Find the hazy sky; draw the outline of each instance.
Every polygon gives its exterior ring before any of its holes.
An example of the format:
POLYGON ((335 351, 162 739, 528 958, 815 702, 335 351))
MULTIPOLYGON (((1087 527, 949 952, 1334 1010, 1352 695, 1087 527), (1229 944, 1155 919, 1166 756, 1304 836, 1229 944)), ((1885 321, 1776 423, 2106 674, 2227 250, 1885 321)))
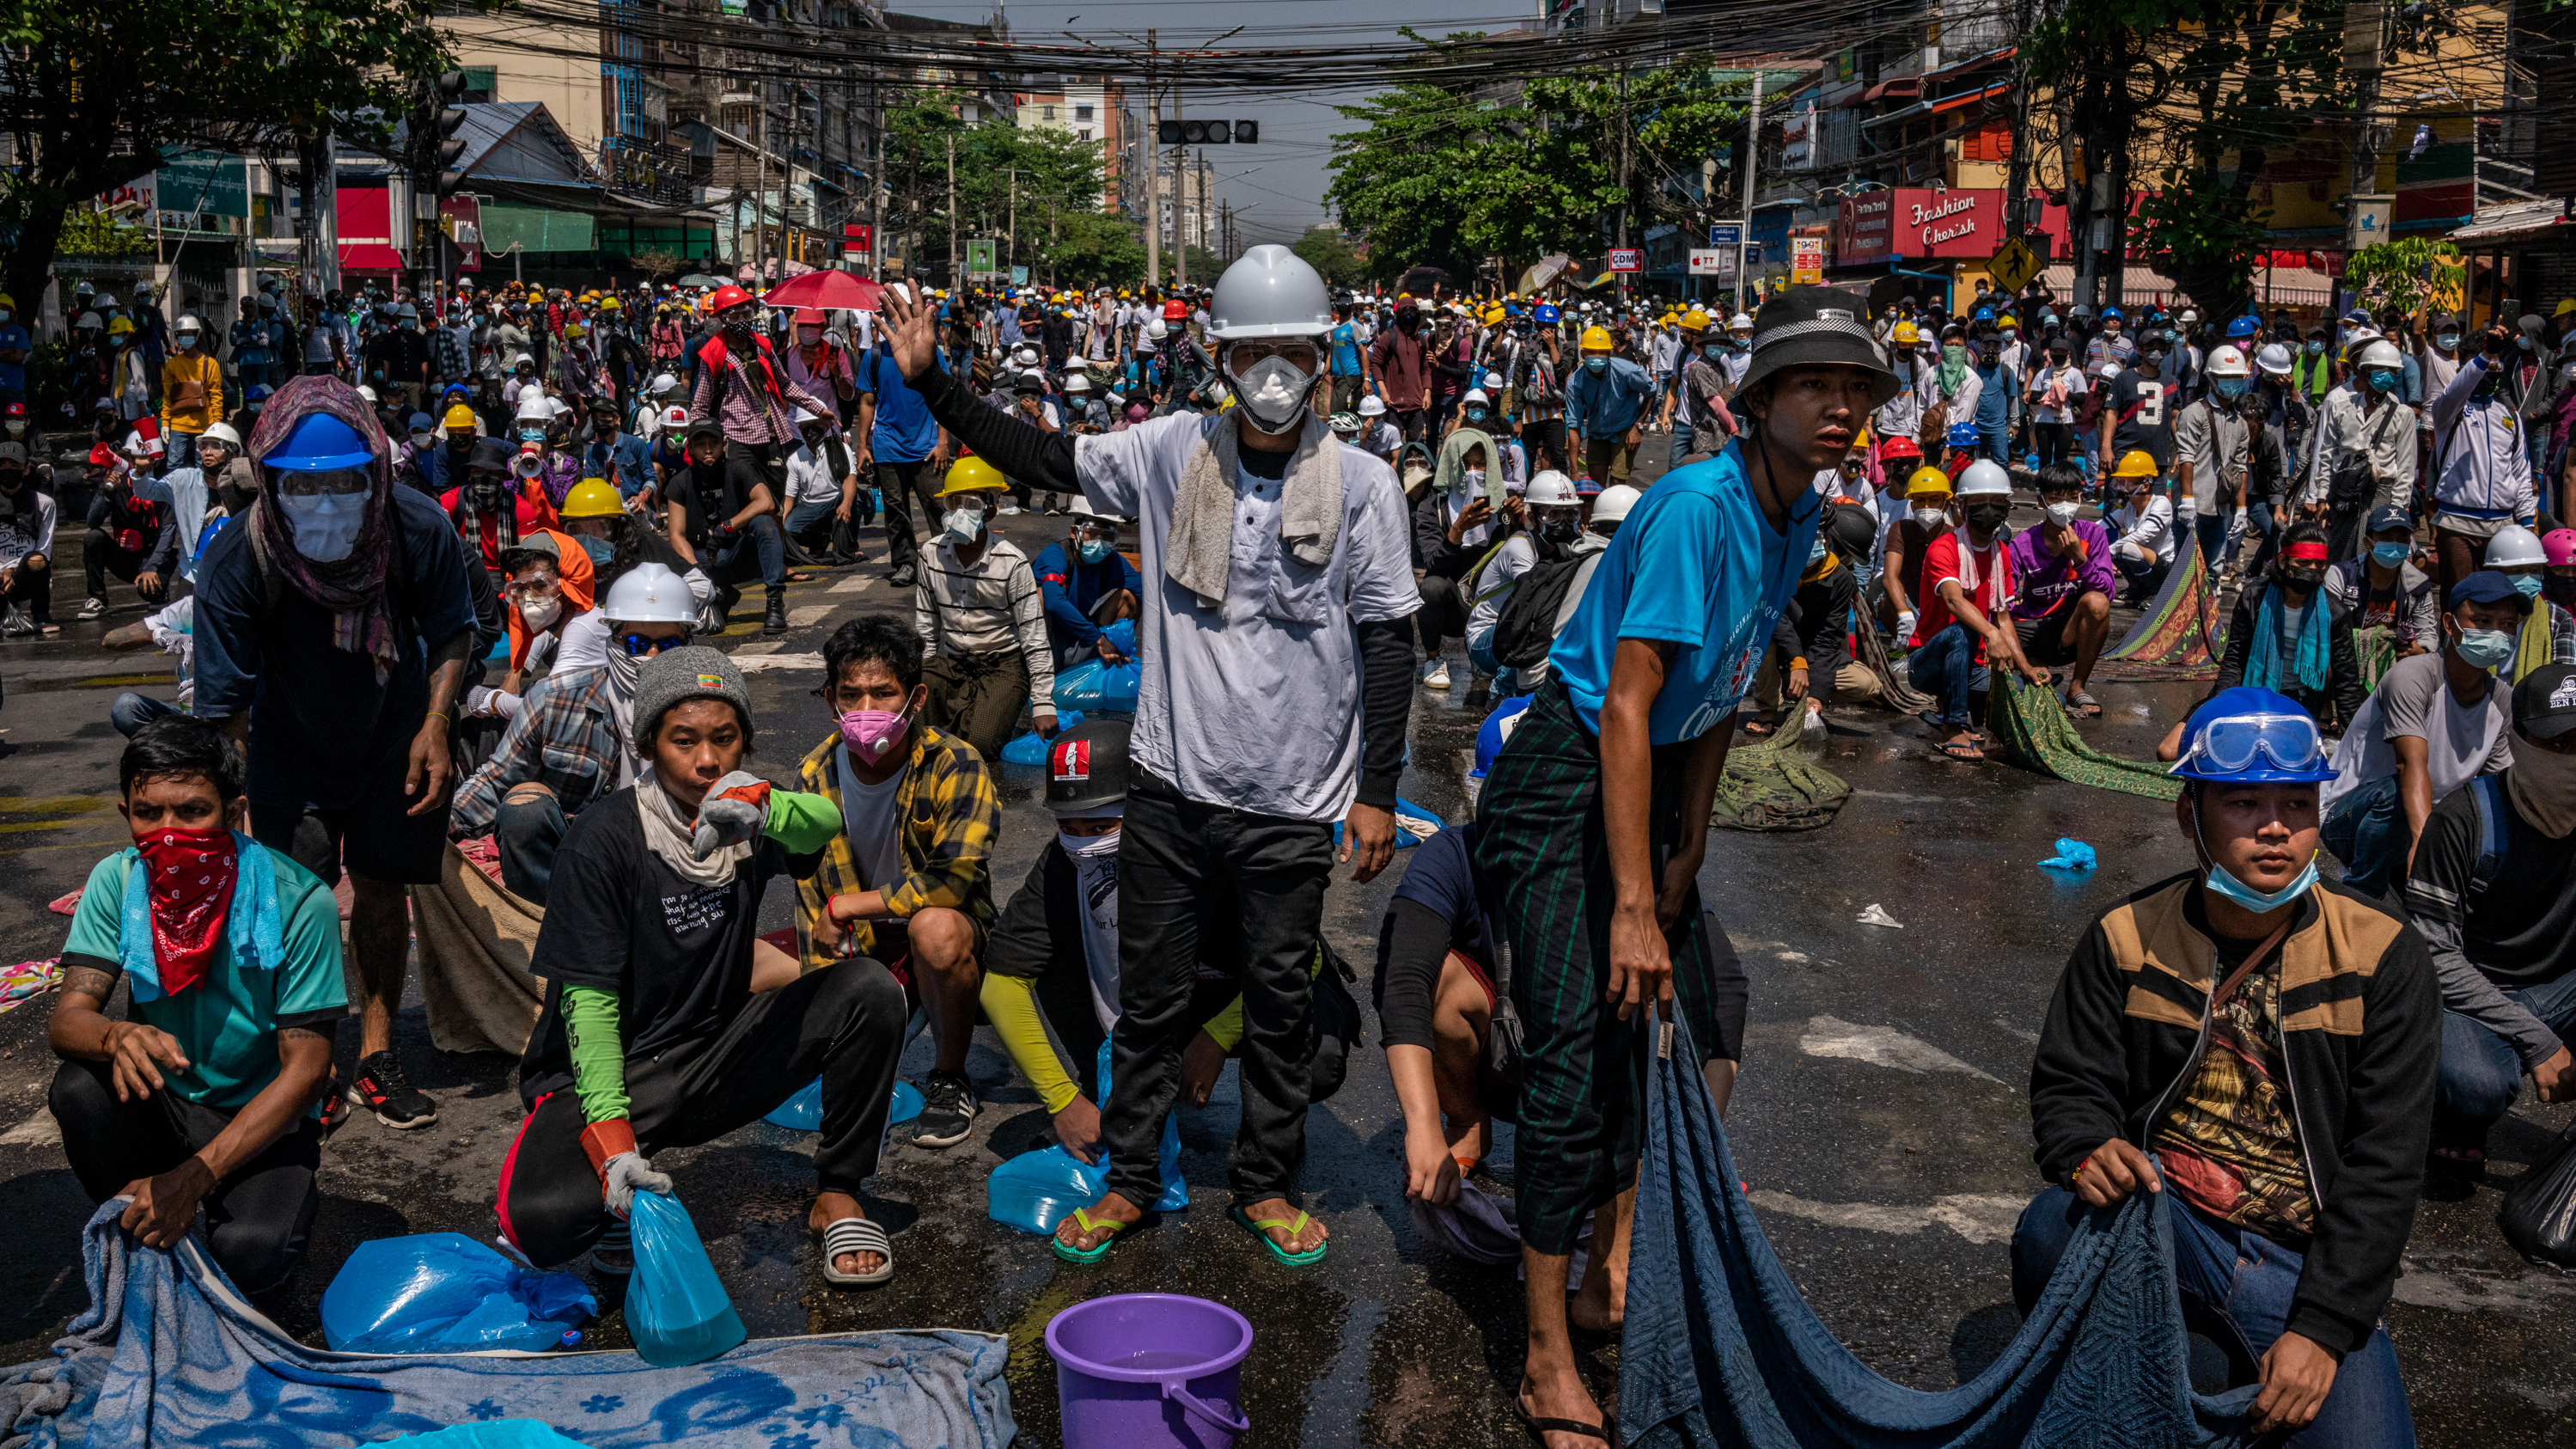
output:
MULTIPOLYGON (((1224 46, 1290 47, 1327 50, 1338 44, 1386 43, 1406 24, 1433 36, 1459 30, 1502 30, 1534 21, 1538 0, 1143 0, 1017 0, 1004 8, 1014 38, 1033 42, 1074 36, 1107 49, 1140 50, 1146 27, 1154 27, 1162 47, 1201 45, 1242 25, 1224 46)), ((1327 218, 1323 203, 1331 135, 1352 125, 1331 107, 1355 102, 1367 93, 1310 91, 1292 95, 1244 93, 1188 97, 1184 110, 1196 118, 1259 121, 1262 143, 1203 148, 1215 177, 1215 197, 1236 207, 1245 244, 1290 240, 1327 218)), ((889 0, 888 9, 951 20, 982 20, 994 10, 988 0, 889 0)))

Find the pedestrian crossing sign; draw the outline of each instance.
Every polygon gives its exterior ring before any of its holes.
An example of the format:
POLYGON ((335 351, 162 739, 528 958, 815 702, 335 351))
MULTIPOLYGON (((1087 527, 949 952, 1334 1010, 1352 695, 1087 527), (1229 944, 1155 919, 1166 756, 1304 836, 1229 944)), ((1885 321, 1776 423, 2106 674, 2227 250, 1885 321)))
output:
POLYGON ((2017 237, 2007 239, 1993 256, 1987 267, 1988 277, 1996 290, 2009 294, 2019 293, 2042 269, 2042 261, 2025 240, 2017 237))

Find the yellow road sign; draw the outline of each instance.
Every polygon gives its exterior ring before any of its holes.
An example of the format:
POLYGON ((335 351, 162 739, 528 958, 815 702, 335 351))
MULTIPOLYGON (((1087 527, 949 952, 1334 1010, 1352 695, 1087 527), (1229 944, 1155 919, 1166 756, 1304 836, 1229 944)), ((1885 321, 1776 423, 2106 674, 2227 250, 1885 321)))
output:
POLYGON ((2043 263, 2032 247, 2020 238, 2009 238, 1993 256, 1987 268, 1989 279, 1995 288, 2008 294, 2019 293, 2041 271, 2043 263))

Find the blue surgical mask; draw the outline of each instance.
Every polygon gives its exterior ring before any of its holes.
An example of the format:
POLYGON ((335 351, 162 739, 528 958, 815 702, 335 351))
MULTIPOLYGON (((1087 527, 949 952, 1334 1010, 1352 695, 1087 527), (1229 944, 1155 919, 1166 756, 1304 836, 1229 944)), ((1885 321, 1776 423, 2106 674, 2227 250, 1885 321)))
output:
POLYGON ((1469 406, 1464 411, 1465 418, 1471 422, 1482 422, 1489 416, 1488 409, 1482 406, 1469 406))
POLYGON ((2461 659, 2475 668, 2491 671, 2508 662, 2515 652, 2516 640, 2513 634, 2504 630, 2465 629, 2456 647, 2461 659))
POLYGON ((1812 567, 1824 560, 1828 552, 1828 544, 1826 540, 1820 537, 1813 543, 1808 561, 1808 567, 1812 567))
POLYGON ((2293 901, 2317 884, 2319 873, 2313 856, 2296 877, 2279 891, 2267 894, 2253 889, 2217 863, 2199 837, 2199 814, 2196 806, 2194 816, 2195 842, 2207 862, 2207 872, 2203 882, 2204 888, 2256 914, 2266 914, 2293 901))
POLYGON ((2435 341, 2438 348, 2446 352, 2456 350, 2460 341, 2459 333, 2446 333, 2437 334, 2435 341))
POLYGON ((1082 540, 1078 546, 1078 552, 1084 563, 1094 564, 1104 561, 1113 551, 1113 545, 1106 541, 1096 540, 1082 540))
POLYGON ((2220 377, 2211 379, 2211 386, 2217 395, 2226 399, 2234 399, 2241 398, 2249 388, 2250 379, 2234 377, 2220 377))
POLYGON ((1712 362, 1719 361, 1727 352, 1730 344, 1709 343, 1703 345, 1701 349, 1704 358, 1712 362))
POLYGON ((2384 394, 2394 391, 2401 380, 2401 374, 2397 369, 2379 368, 2371 371, 2369 375, 2370 384, 2375 391, 2384 394))
POLYGON ((1595 356, 1584 358, 1584 366, 1588 372, 1597 375, 1606 373, 1609 361, 1608 357, 1595 356))
POLYGON ((2406 562, 2412 552, 2409 544, 2402 542, 2383 542, 2372 545, 2372 560, 2385 567, 2394 568, 2406 562))
POLYGON ((2306 352, 2310 355, 2320 355, 2324 350, 2324 343, 2321 339, 2308 341, 2305 345, 2306 352))
POLYGON ((2515 589, 2526 599, 2536 598, 2541 591, 2543 580, 2540 575, 2510 575, 2510 581, 2515 589))

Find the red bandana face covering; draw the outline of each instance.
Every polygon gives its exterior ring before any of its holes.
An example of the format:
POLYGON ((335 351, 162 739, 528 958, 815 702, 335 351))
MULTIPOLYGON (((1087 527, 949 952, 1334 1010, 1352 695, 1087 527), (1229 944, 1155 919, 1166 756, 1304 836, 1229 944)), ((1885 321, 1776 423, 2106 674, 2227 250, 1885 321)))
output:
POLYGON ((135 844, 149 873, 147 882, 155 955, 164 996, 177 994, 199 983, 222 940, 239 867, 234 840, 228 829, 192 830, 164 827, 137 838, 135 844))

